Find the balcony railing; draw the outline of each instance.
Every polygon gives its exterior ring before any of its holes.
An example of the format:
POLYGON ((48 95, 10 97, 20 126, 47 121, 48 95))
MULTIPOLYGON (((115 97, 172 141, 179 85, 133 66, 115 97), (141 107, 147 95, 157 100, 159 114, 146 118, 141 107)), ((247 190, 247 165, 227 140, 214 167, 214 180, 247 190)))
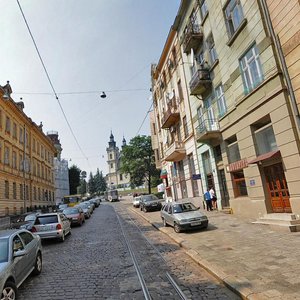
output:
POLYGON ((173 101, 173 98, 169 103, 167 109, 162 118, 161 122, 162 126, 161 127, 165 129, 165 128, 169 128, 179 122, 180 118, 179 108, 175 99, 175 97, 173 101))
POLYGON ((178 141, 175 141, 165 152, 165 160, 168 161, 179 161, 186 157, 186 151, 183 143, 178 141))
POLYGON ((193 47, 194 51, 195 50, 200 46, 202 41, 203 41, 203 33, 201 28, 200 25, 190 22, 187 26, 186 30, 184 33, 184 35, 182 41, 183 46, 183 50, 185 53, 189 53, 193 47))
POLYGON ((190 88, 190 91, 191 95, 198 95, 203 93, 206 89, 210 88, 211 84, 211 80, 209 71, 207 68, 201 67, 195 72, 189 84, 190 88))
POLYGON ((210 144, 214 144, 215 141, 219 141, 221 137, 220 129, 218 120, 216 119, 204 119, 201 123, 196 129, 196 136, 197 142, 205 143, 210 144))

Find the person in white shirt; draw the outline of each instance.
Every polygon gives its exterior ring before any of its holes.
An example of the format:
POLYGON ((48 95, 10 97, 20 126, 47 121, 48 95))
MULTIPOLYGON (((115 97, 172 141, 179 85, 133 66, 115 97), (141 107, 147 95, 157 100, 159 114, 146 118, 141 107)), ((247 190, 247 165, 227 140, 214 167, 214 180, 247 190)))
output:
POLYGON ((217 209, 217 199, 215 195, 215 192, 212 186, 209 191, 212 203, 212 205, 213 209, 217 209))

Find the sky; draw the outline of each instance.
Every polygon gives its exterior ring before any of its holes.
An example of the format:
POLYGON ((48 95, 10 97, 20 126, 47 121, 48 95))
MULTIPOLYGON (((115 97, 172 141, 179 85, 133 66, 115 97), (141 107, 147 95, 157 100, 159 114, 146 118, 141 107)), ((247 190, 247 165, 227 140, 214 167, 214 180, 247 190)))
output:
POLYGON ((111 131, 118 146, 121 147, 123 135, 128 143, 135 135, 150 135, 149 116, 144 120, 151 105, 151 82, 150 69, 151 63, 157 63, 163 49, 167 36, 176 16, 181 0, 19 0, 21 6, 54 88, 59 97, 59 103, 55 97, 28 31, 16 0, 0 0, 1 17, 0 22, 0 85, 4 86, 9 79, 13 92, 11 96, 17 102, 21 97, 25 105, 24 112, 37 124, 43 123, 43 132, 57 131, 63 150, 61 156, 69 161, 69 167, 74 164, 86 172, 95 174, 97 167, 104 175, 108 172, 106 151, 111 131), (103 90, 107 96, 104 100, 99 96, 103 90), (72 134, 60 106, 63 110, 72 130, 72 134))

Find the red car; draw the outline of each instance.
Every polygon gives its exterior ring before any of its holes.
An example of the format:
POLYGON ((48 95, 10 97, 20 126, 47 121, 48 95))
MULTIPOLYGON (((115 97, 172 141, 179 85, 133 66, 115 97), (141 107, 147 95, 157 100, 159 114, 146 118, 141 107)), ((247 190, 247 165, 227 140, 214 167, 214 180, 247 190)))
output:
POLYGON ((63 214, 70 220, 72 226, 73 225, 77 225, 81 226, 85 221, 85 218, 83 210, 81 207, 68 207, 63 210, 63 214))

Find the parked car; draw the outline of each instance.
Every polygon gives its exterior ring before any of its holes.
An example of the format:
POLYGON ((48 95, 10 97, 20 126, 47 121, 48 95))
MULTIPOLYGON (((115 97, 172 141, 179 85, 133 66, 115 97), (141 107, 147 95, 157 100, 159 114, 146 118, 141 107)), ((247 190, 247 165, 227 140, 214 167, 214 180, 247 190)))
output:
POLYGON ((71 227, 72 225, 76 225, 83 226, 81 225, 85 222, 85 218, 84 213, 82 208, 78 206, 79 207, 70 207, 63 210, 63 214, 68 218, 71 223, 71 227))
POLYGON ((35 221, 36 217, 39 213, 32 213, 25 216, 24 220, 25 224, 21 225, 20 228, 21 229, 26 229, 30 231, 31 231, 31 229, 35 221))
POLYGON ((58 207, 57 211, 60 212, 61 212, 66 208, 68 207, 68 204, 59 204, 58 207))
POLYGON ((95 205, 95 207, 99 207, 100 203, 100 200, 98 198, 94 198, 88 201, 92 203, 95 205))
POLYGON ((82 208, 84 213, 85 219, 89 219, 91 216, 92 211, 90 206, 88 204, 84 203, 81 203, 76 206, 76 207, 80 207, 82 208))
POLYGON ((43 214, 40 214, 37 216, 33 226, 32 227, 31 232, 38 235, 43 239, 49 239, 56 238, 63 242, 64 242, 65 238, 66 235, 71 234, 71 224, 68 218, 62 213, 47 213, 43 214))
POLYGON ((6 230, 0 231, 0 285, 1 299, 8 299, 12 300, 17 299, 18 290, 17 289, 31 273, 37 275, 41 273, 42 269, 42 248, 40 236, 36 236, 24 229, 15 229, 13 230, 6 230))
POLYGON ((158 197, 152 194, 147 194, 149 195, 141 195, 140 205, 140 209, 144 211, 145 212, 152 211, 161 210, 162 206, 162 201, 165 201, 161 199, 158 199, 158 197))
POLYGON ((133 207, 138 208, 140 207, 141 196, 137 196, 133 198, 133 207))
POLYGON ((168 226, 169 225, 173 227, 175 232, 178 233, 184 230, 188 230, 198 228, 208 228, 208 218, 195 207, 193 203, 189 202, 177 203, 179 202, 167 202, 163 207, 161 211, 161 216, 164 226, 168 226))

